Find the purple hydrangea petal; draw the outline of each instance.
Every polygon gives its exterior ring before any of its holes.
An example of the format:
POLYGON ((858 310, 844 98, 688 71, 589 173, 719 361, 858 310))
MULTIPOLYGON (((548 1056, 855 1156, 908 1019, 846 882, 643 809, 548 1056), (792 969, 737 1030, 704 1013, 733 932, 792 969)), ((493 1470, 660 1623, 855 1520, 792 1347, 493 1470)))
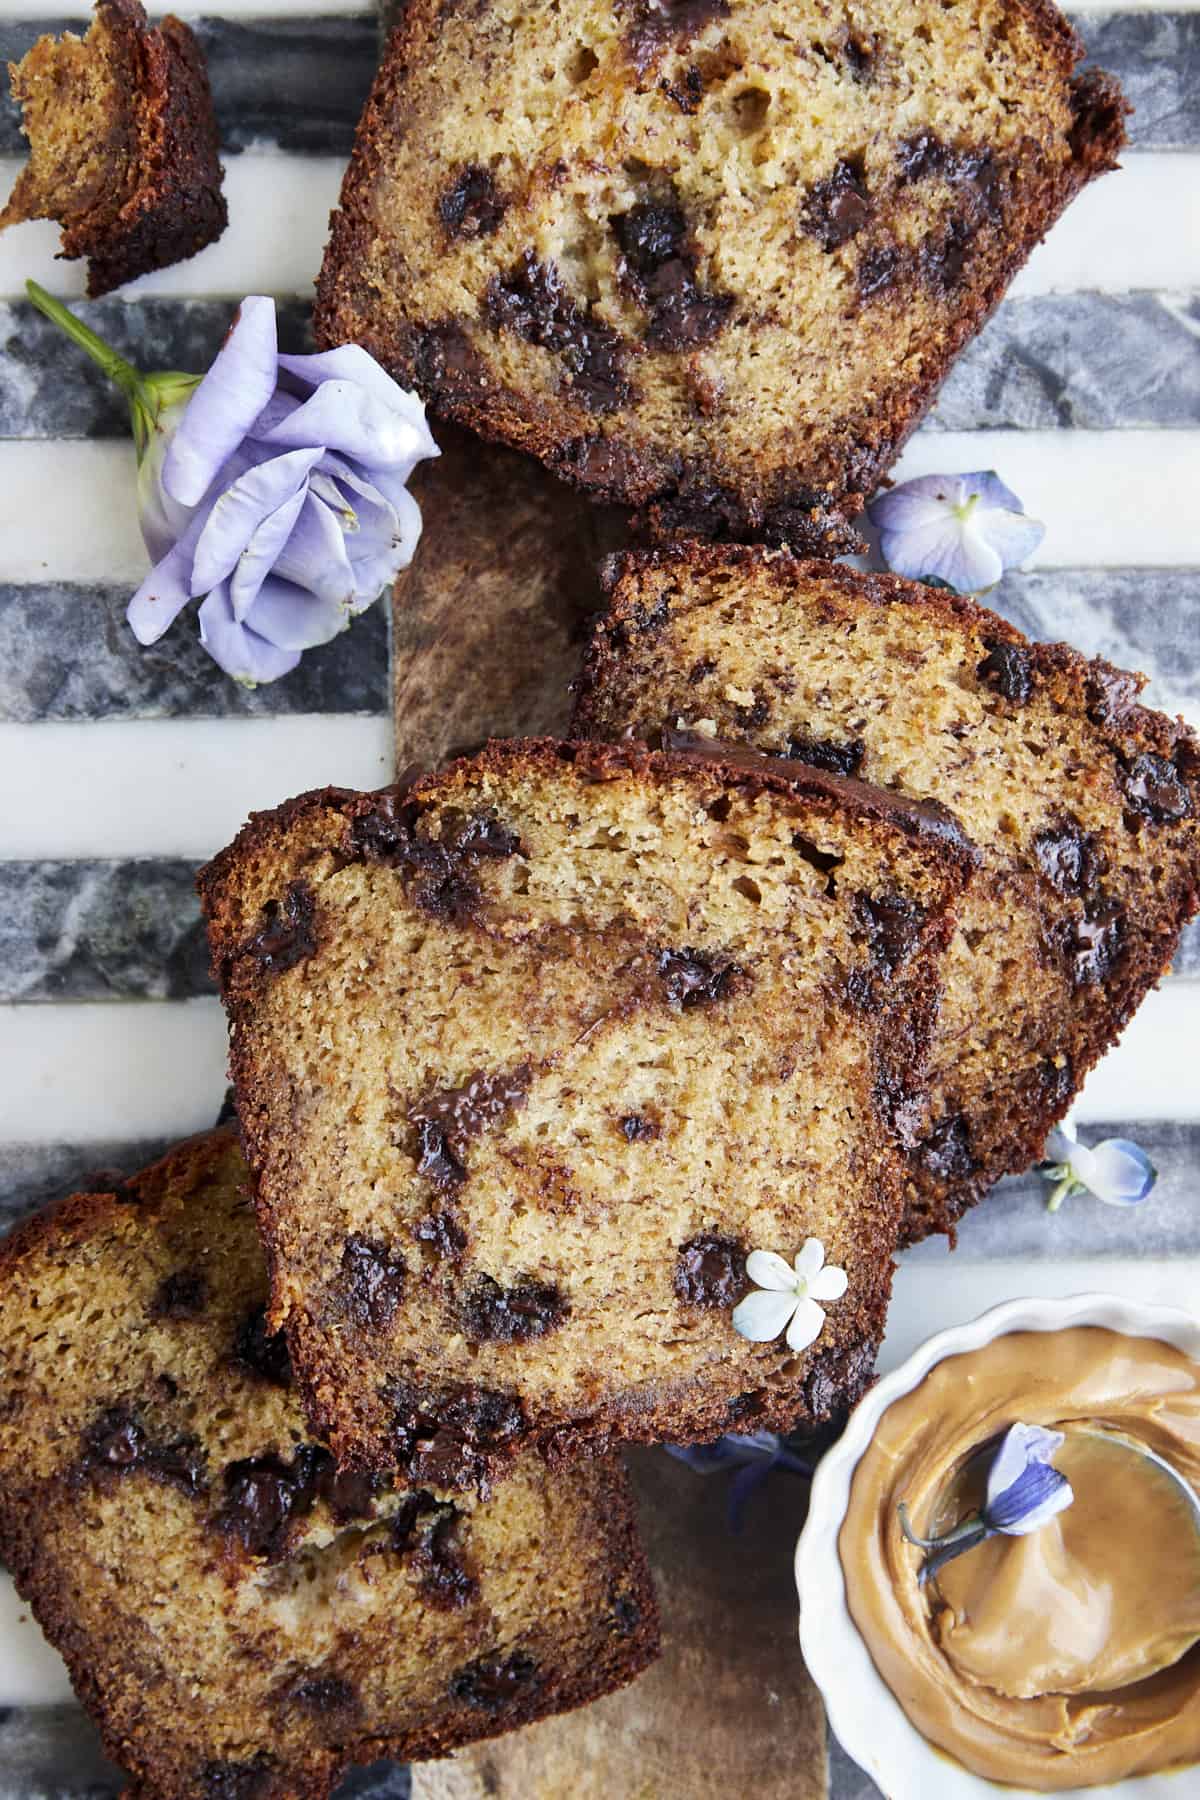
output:
POLYGON ((983 1517, 990 1528, 1006 1535, 1024 1536, 1038 1529, 1059 1512, 1072 1504, 1074 1497, 1070 1483, 1061 1473, 1045 1462, 1030 1462, 1017 1480, 986 1504, 983 1517))
POLYGON ((273 574, 264 581, 244 621, 247 627, 279 647, 300 652, 328 642, 349 624, 348 611, 334 600, 321 597, 273 574))
POLYGON ((941 582, 963 593, 978 593, 994 585, 1006 569, 1025 561, 1043 540, 1044 526, 1025 516, 1019 498, 991 471, 977 471, 961 475, 935 474, 909 481, 872 500, 867 513, 880 532, 880 550, 889 568, 911 579, 941 582))
POLYGON ((265 433, 265 441, 284 448, 316 444, 359 461, 368 469, 380 466, 409 474, 426 453, 422 434, 410 419, 390 408, 360 386, 343 380, 324 383, 296 410, 265 433))
POLYGON ((275 389, 277 341, 274 300, 253 295, 242 302, 221 350, 189 401, 163 461, 162 480, 166 492, 181 505, 198 505, 219 469, 239 445, 275 389))
POLYGON ((291 534, 306 499, 306 491, 302 486, 256 528, 238 559, 230 580, 230 591, 234 617, 242 621, 291 534))
POLYGON ((228 578, 255 531, 272 513, 304 485, 309 472, 320 458, 321 450, 309 448, 278 455, 249 468, 219 494, 211 506, 196 546, 192 578, 192 595, 200 596, 228 578))
POLYGON ((1020 514, 1024 511, 1023 504, 1016 494, 1004 484, 994 469, 968 473, 957 478, 965 495, 978 495, 980 508, 1013 512, 1020 514))
POLYGON ((1132 1141, 1113 1138, 1103 1141, 1091 1150, 1087 1186, 1096 1198, 1109 1205, 1128 1207, 1138 1205, 1148 1197, 1156 1182, 1157 1172, 1146 1153, 1132 1141))
POLYGON ((984 510, 982 504, 977 519, 977 528, 1000 559, 1003 571, 1017 567, 1031 556, 1045 538, 1045 525, 1020 513, 992 509, 984 510))
POLYGON ((198 615, 201 642, 219 666, 235 679, 253 685, 274 681, 297 667, 301 651, 284 649, 266 639, 234 618, 228 588, 222 585, 211 592, 201 604, 198 615))
POLYGON ((347 609, 355 599, 354 578, 344 535, 333 512, 325 502, 309 491, 295 526, 275 565, 275 574, 347 609))
POLYGON ((949 510, 942 510, 941 515, 900 531, 881 530, 880 549, 888 568, 907 578, 921 581, 940 580, 959 593, 976 593, 992 587, 1004 572, 1002 562, 971 520, 965 521, 949 510))
POLYGON ((880 529, 905 530, 935 514, 939 516, 946 508, 963 505, 968 497, 967 478, 954 475, 934 474, 912 479, 877 495, 867 506, 868 517, 880 529))

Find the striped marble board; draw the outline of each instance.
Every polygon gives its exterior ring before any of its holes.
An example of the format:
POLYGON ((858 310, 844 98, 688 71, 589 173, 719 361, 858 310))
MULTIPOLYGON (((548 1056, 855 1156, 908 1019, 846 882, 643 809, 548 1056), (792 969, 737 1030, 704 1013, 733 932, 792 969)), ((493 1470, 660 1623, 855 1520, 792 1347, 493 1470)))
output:
MULTIPOLYGON (((133 1166, 216 1115, 224 1085, 224 1027, 207 975, 191 874, 252 810, 323 781, 375 786, 390 773, 388 626, 382 607, 276 687, 248 694, 219 675, 182 621, 154 651, 140 651, 122 623, 123 607, 145 564, 133 509, 132 454, 119 404, 21 298, 27 275, 73 300, 83 292, 81 268, 54 262, 55 228, 37 224, 0 236, 0 1227, 96 1167, 133 1166)), ((1101 9, 1076 18, 1094 58, 1119 76, 1137 109, 1124 168, 1087 192, 1039 250, 984 333, 962 359, 900 465, 900 474, 994 466, 1049 529, 1032 571, 1008 578, 992 601, 1025 630, 1148 671, 1157 704, 1200 718, 1200 3, 1101 9)), ((329 0, 217 0, 200 21, 226 149, 230 229, 203 255, 79 311, 143 367, 202 368, 245 292, 276 294, 286 348, 304 346, 309 295, 352 132, 378 53, 377 15, 329 0)), ((1200 1283, 1200 934, 1193 929, 1171 976, 1089 1083, 1078 1116, 1100 1135, 1117 1128, 1146 1145, 1162 1174, 1152 1202, 1131 1216, 1080 1202, 1049 1218, 1035 1177, 1013 1182, 968 1221, 952 1262, 942 1246, 921 1246, 902 1268, 889 1355, 894 1359, 922 1332, 1013 1293, 1128 1284, 1147 1295, 1184 1300, 1200 1283)), ((120 1787, 75 1708, 0 1707, 0 1800, 104 1800, 120 1787)), ((0 0, 0 62, 89 9, 75 0, 49 14, 34 0, 0 0)), ((21 158, 15 108, 0 98, 0 192, 7 193, 21 158)), ((399 1771, 361 1773, 345 1790, 393 1798, 406 1791, 399 1771)), ((862 1800, 871 1788, 834 1754, 833 1800, 862 1800)))

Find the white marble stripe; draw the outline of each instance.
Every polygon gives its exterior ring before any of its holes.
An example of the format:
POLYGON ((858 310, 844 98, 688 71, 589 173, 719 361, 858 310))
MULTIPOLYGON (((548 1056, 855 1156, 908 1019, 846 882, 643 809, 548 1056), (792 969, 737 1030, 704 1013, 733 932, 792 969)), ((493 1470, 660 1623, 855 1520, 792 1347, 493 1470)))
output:
MULTIPOLYGON (((899 476, 994 467, 1049 529, 1032 567, 1168 567, 1197 561, 1195 498, 1200 470, 1200 432, 1128 430, 1093 432, 1007 430, 975 433, 918 432, 896 468, 899 476)), ((20 441, 0 441, 0 582, 70 581, 138 584, 147 562, 135 518, 132 451, 127 440, 20 441)))
MULTIPOLYGON (((1086 288, 1117 292, 1146 288, 1181 289, 1200 286, 1200 153, 1129 152, 1120 171, 1103 178, 1078 198, 1016 280, 1014 293, 1031 294, 1086 288)), ((195 258, 142 278, 121 291, 130 300, 146 295, 241 297, 251 291, 308 295, 324 254, 329 210, 336 204, 343 163, 338 158, 297 155, 265 150, 229 158, 225 175, 231 222, 222 238, 195 258)), ((20 296, 30 275, 57 294, 76 298, 84 292, 84 265, 56 262, 57 230, 44 221, 14 228, 0 236, 0 299, 20 296)), ((0 192, 7 193, 19 166, 15 158, 0 158, 0 192)))
MULTIPOLYGON (((7 1007, 0 1010, 0 1144, 164 1137, 204 1128, 217 1114, 225 1084, 225 1027, 216 999, 190 1001, 7 1007)), ((1200 1118, 1200 1092, 1192 1074, 1199 990, 1193 983, 1180 983, 1150 995, 1124 1040, 1093 1075, 1076 1112, 1080 1121, 1200 1118)))
POLYGON ((372 789, 391 778, 392 737, 390 720, 384 717, 304 714, 271 718, 0 725, 0 858, 13 859, 174 856, 203 859, 227 843, 252 810, 273 806, 302 791, 330 784, 372 789))

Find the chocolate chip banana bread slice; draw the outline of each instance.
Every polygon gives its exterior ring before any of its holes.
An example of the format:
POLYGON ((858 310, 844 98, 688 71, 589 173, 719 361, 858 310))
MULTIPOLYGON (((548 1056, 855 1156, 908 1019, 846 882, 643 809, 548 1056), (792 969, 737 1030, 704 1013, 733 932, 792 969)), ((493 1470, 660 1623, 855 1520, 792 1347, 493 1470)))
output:
POLYGON ((867 1384, 883 1323, 901 1200, 893 1134, 920 1119, 916 1084, 938 998, 937 961, 971 857, 950 817, 800 765, 792 772, 751 753, 732 763, 625 748, 528 740, 499 745, 402 790, 315 793, 255 819, 199 877, 215 964, 231 1022, 233 1076, 272 1274, 272 1323, 285 1328, 314 1425, 355 1468, 400 1464, 414 1481, 483 1483, 532 1442, 554 1457, 616 1440, 704 1440, 735 1421, 779 1425, 830 1413, 867 1384), (795 1257, 812 1237, 849 1279, 812 1350, 746 1340, 732 1325, 753 1249, 795 1257))
POLYGON ((31 156, 0 216, 0 230, 24 220, 48 218, 62 223, 62 257, 88 259, 88 294, 96 297, 145 273, 190 257, 221 235, 227 221, 216 125, 203 55, 191 30, 169 14, 152 30, 140 0, 96 0, 94 20, 86 36, 41 37, 10 72, 12 93, 21 105, 31 156))
POLYGON ((0 1247, 0 1325, 4 1370, 0 1431, 0 1551, 46 1633, 65 1657, 77 1690, 141 1800, 325 1800, 345 1766, 389 1756, 423 1758, 599 1696, 635 1676, 658 1651, 655 1605, 620 1464, 603 1460, 551 1474, 535 1456, 522 1459, 492 1501, 338 1471, 329 1452, 310 1437, 294 1390, 286 1345, 265 1320, 266 1275, 236 1137, 226 1129, 184 1144, 115 1193, 78 1195, 27 1222, 0 1247))
POLYGON ((1167 967, 1200 893, 1200 745, 1182 724, 1137 704, 1143 678, 1082 657, 1062 644, 1032 644, 1002 618, 973 603, 918 584, 748 549, 703 548, 627 558, 610 566, 611 608, 595 631, 579 691, 575 727, 583 735, 657 737, 661 728, 709 731, 944 803, 953 809, 981 851, 983 868, 960 906, 931 1068, 932 1128, 911 1154, 906 1234, 911 1240, 948 1227, 1001 1175, 1028 1167, 1090 1069, 1167 967))
POLYGON ((835 554, 849 545, 845 514, 889 466, 964 342, 978 329, 1032 248, 1087 180, 1112 166, 1123 141, 1124 101, 1108 76, 1075 73, 1083 46, 1049 0, 870 0, 832 9, 821 0, 501 0, 465 11, 446 0, 415 0, 405 8, 360 125, 318 287, 315 330, 324 345, 357 340, 444 415, 533 454, 600 497, 654 509, 658 524, 773 537, 807 553, 835 554))

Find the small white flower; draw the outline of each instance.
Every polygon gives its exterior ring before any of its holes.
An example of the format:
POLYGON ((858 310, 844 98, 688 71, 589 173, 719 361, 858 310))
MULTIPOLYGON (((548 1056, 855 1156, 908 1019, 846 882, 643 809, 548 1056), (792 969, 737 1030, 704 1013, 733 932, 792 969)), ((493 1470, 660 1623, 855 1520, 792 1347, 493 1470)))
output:
POLYGON ((823 1327, 825 1315, 818 1302, 834 1302, 847 1292, 848 1278, 843 1268, 825 1265, 825 1250, 820 1240, 808 1238, 791 1266, 775 1252, 753 1251, 746 1260, 746 1273, 759 1291, 746 1296, 734 1309, 731 1322, 739 1334, 754 1342, 769 1342, 786 1330, 786 1342, 793 1351, 801 1352, 815 1341, 823 1327))
POLYGON ((1048 1210, 1057 1211, 1064 1199, 1086 1191, 1106 1204, 1124 1207, 1136 1206, 1147 1198, 1156 1182, 1156 1170, 1140 1147, 1128 1140, 1108 1139, 1091 1148, 1079 1142, 1072 1120, 1066 1119, 1048 1135, 1045 1147, 1045 1159, 1038 1169, 1044 1178, 1055 1184, 1048 1202, 1048 1210))

